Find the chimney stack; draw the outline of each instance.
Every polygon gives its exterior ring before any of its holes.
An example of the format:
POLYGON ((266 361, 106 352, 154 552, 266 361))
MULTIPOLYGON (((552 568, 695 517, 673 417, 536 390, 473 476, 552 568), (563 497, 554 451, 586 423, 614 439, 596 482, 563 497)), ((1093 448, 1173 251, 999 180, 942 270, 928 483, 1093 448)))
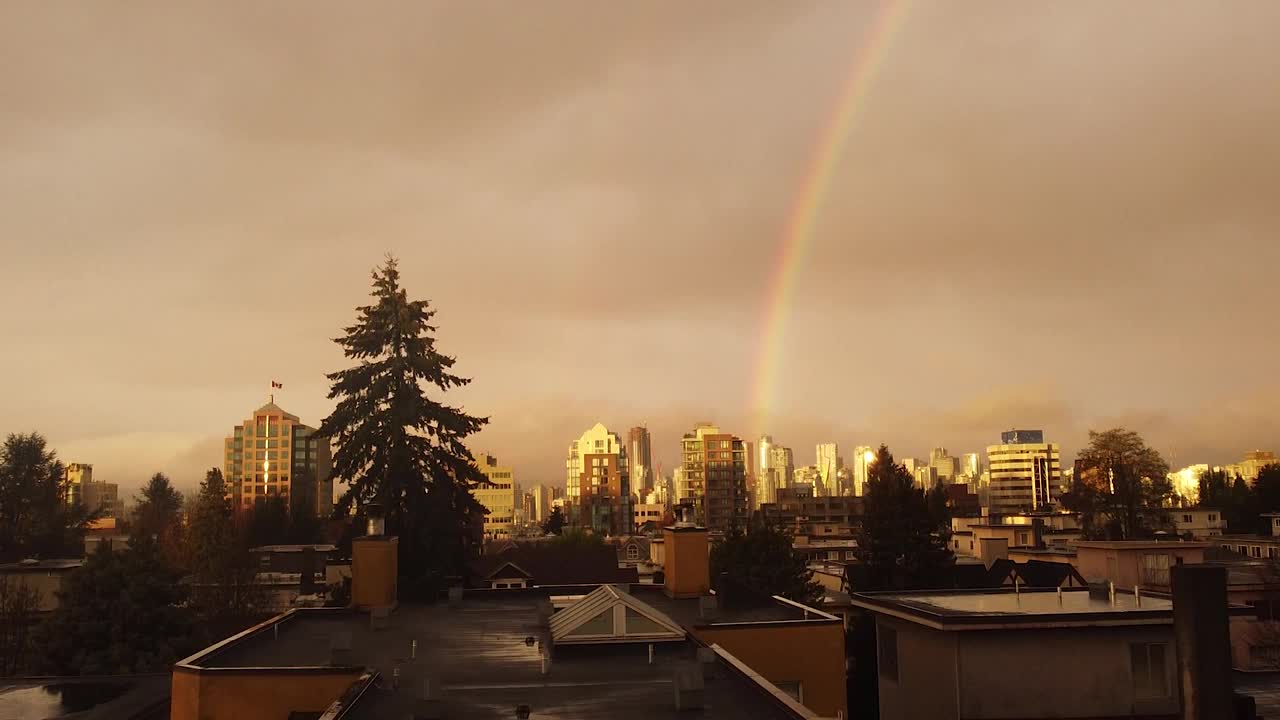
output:
POLYGON ((366 511, 368 518, 368 535, 352 540, 352 580, 351 601, 354 608, 361 610, 371 610, 375 608, 393 609, 397 606, 398 578, 398 538, 385 536, 382 509, 377 505, 369 505, 366 511))
POLYGON ((1171 570, 1174 627, 1184 720, 1214 720, 1233 717, 1233 694, 1226 578, 1226 567, 1210 565, 1176 565, 1171 570))
POLYGON ((711 587, 709 573, 709 546, 707 529, 696 525, 692 518, 692 507, 685 503, 676 507, 680 519, 673 525, 663 529, 664 560, 664 586, 666 594, 673 598, 694 598, 709 594, 711 587))

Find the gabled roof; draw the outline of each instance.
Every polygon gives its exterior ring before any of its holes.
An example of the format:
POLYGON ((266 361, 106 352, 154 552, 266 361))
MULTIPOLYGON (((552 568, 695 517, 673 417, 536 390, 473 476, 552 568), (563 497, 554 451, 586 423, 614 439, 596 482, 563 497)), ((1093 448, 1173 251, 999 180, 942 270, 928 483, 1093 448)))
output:
POLYGON ((470 567, 472 578, 490 578, 506 564, 512 564, 525 573, 530 585, 546 586, 567 585, 597 585, 607 583, 635 583, 640 580, 635 568, 618 568, 617 550, 610 545, 589 546, 563 545, 553 542, 519 543, 498 553, 484 556, 472 562, 470 567))
POLYGON ((597 644, 604 643, 681 641, 685 639, 685 631, 679 624, 653 607, 612 585, 602 585, 568 608, 552 616, 549 623, 553 642, 557 644, 597 644))
POLYGON ((1088 584, 1075 567, 1068 563, 1033 560, 1029 560, 1016 566, 1015 570, 1023 586, 1035 588, 1072 587, 1087 587, 1088 584))
POLYGON ((299 417, 285 411, 273 402, 268 402, 256 410, 254 414, 279 414, 286 417, 294 422, 299 422, 299 417))
POLYGON ((531 574, 521 568, 516 564, 512 562, 507 562, 500 565, 486 576, 487 579, 502 578, 512 578, 517 577, 532 578, 531 574))

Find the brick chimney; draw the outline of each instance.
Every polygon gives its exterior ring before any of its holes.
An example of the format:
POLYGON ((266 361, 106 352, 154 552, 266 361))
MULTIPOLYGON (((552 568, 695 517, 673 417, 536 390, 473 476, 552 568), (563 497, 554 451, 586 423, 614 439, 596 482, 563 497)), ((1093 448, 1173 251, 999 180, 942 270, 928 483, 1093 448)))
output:
POLYGON ((354 608, 361 610, 371 610, 377 608, 394 608, 397 604, 398 560, 398 538, 385 536, 382 508, 377 505, 369 505, 366 510, 369 517, 366 536, 353 539, 352 550, 352 572, 351 601, 354 608))
POLYGON ((682 505, 677 507, 679 520, 672 526, 665 527, 663 531, 663 543, 665 550, 664 567, 665 593, 673 598, 694 598, 709 594, 710 588, 708 532, 706 528, 698 526, 692 521, 692 506, 682 505))

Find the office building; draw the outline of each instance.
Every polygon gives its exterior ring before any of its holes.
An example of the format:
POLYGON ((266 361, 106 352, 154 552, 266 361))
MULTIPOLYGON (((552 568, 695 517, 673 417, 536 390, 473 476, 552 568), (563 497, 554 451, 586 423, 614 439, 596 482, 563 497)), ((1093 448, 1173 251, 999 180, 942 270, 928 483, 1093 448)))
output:
POLYGON ((325 518, 331 514, 333 503, 333 484, 331 476, 331 454, 328 440, 314 437, 315 430, 301 423, 298 417, 283 410, 272 401, 252 412, 251 416, 233 429, 233 434, 225 439, 223 472, 233 506, 238 512, 251 508, 257 499, 279 495, 287 500, 291 508, 302 502, 312 507, 318 517, 325 518))
POLYGON ((875 460, 875 452, 870 446, 858 446, 854 449, 853 460, 853 476, 854 494, 858 496, 864 495, 868 476, 868 469, 875 460))
POLYGON ((573 522, 598 533, 615 535, 629 533, 632 525, 632 500, 628 451, 617 434, 609 431, 603 424, 597 423, 570 446, 566 467, 573 476, 567 478, 567 498, 574 507, 573 522))
POLYGON ((762 474, 773 467, 772 454, 772 450, 774 446, 772 435, 761 435, 757 443, 758 459, 758 471, 762 474))
POLYGON ((921 465, 917 467, 914 473, 915 482, 917 486, 926 491, 931 490, 940 480, 937 469, 933 464, 921 465))
POLYGON ((476 467, 486 476, 486 481, 475 486, 472 490, 474 498, 488 510, 483 521, 485 539, 502 539, 509 538, 515 525, 515 517, 517 490, 512 468, 499 465, 496 458, 486 453, 477 453, 475 457, 476 467))
POLYGON ((959 459, 949 455, 947 448, 934 448, 930 454, 930 463, 936 471, 937 477, 944 482, 948 482, 956 476, 959 472, 960 464, 959 459))
POLYGON ((84 508, 91 513, 98 513, 101 519, 115 518, 119 519, 124 517, 124 505, 119 496, 118 484, 96 481, 92 481, 81 485, 81 497, 84 508))
POLYGON ((630 486, 633 493, 642 494, 652 488, 654 480, 651 451, 651 435, 644 425, 630 428, 628 435, 628 456, 631 478, 630 486))
POLYGON ((551 504, 555 497, 553 488, 546 485, 536 485, 530 491, 533 507, 529 522, 538 523, 545 522, 551 511, 551 504))
POLYGON ((987 450, 987 463, 990 475, 989 508, 992 515, 1028 511, 1044 511, 1054 508, 1064 490, 1059 445, 1043 442, 1043 432, 1038 430, 1012 430, 1002 434, 1002 444, 989 446, 987 450))
POLYGON ((972 483, 976 483, 981 476, 983 471, 982 457, 980 453, 966 453, 961 458, 961 473, 972 483))
POLYGON ((819 496, 827 496, 838 495, 837 486, 837 474, 843 463, 836 443, 823 443, 816 446, 816 460, 815 465, 818 469, 819 478, 818 485, 814 488, 819 496))
POLYGON ((722 431, 714 425, 703 423, 682 437, 683 466, 688 495, 680 498, 679 503, 691 502, 695 509, 696 517, 710 529, 724 531, 733 523, 744 524, 748 516, 746 476, 746 446, 740 438, 722 431))

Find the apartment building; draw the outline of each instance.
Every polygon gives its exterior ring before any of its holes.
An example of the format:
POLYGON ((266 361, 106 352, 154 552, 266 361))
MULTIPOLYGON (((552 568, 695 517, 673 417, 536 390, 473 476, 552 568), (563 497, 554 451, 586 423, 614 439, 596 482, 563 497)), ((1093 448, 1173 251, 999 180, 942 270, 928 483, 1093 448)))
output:
POLYGON ((744 523, 748 515, 748 499, 746 481, 746 447, 741 438, 723 432, 716 426, 703 423, 682 437, 682 453, 684 477, 688 495, 677 499, 679 503, 690 503, 695 509, 696 516, 712 529, 724 532, 733 522, 744 523))
POLYGON ((502 539, 511 537, 516 521, 517 496, 518 488, 513 469, 508 466, 499 466, 497 458, 486 453, 479 453, 475 455, 476 466, 487 479, 472 489, 474 497, 488 511, 484 518, 484 535, 486 539, 502 539))

